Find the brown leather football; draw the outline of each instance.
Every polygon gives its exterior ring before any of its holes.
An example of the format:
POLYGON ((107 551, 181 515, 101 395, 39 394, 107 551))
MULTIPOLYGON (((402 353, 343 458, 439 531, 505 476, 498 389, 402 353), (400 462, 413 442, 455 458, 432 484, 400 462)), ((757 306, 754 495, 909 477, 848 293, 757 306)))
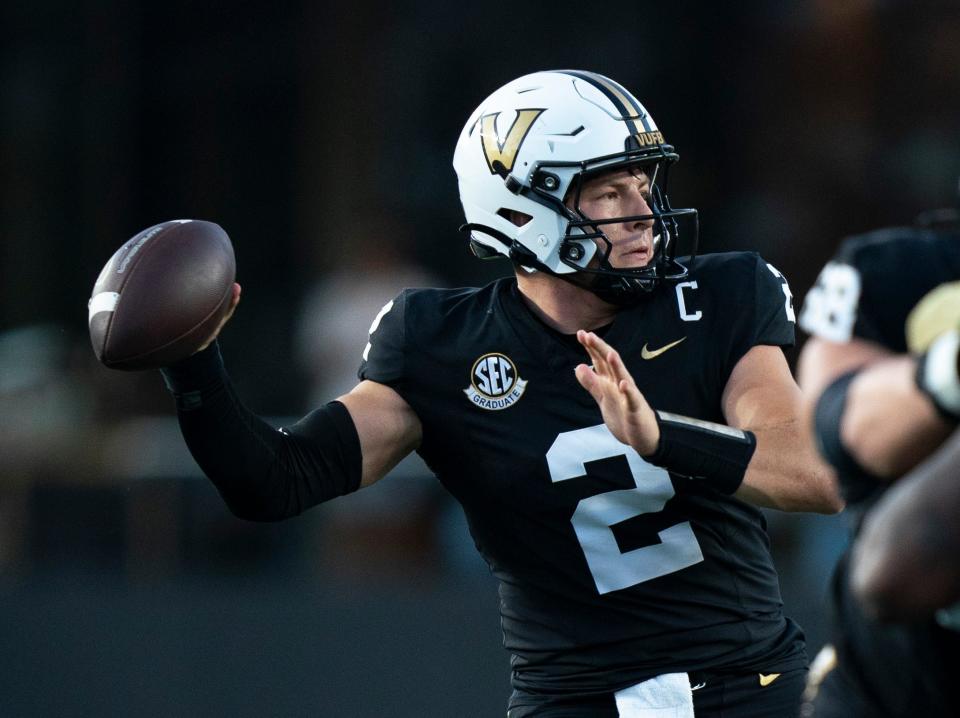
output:
POLYGON ((194 353, 210 335, 229 309, 235 275, 235 255, 229 237, 218 224, 200 220, 173 220, 144 229, 126 242, 107 262, 96 281, 88 306, 88 327, 96 357, 107 367, 125 370, 140 370, 166 366, 194 353))

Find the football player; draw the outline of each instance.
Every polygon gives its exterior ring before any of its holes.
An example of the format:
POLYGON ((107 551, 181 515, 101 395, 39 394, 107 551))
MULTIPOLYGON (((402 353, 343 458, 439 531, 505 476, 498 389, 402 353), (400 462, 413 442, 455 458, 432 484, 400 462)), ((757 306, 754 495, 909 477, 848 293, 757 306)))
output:
POLYGON ((475 544, 499 581, 504 644, 513 656, 509 716, 648 716, 663 708, 678 716, 770 716, 796 714, 807 666, 802 630, 784 615, 761 507, 835 513, 841 506, 800 423, 801 396, 781 349, 794 342, 794 315, 787 280, 754 252, 678 258, 679 236, 695 241, 695 210, 672 208, 666 193, 668 169, 679 158, 644 107, 622 85, 595 73, 565 70, 534 73, 510 82, 485 99, 464 125, 453 158, 471 246, 477 256, 512 259, 516 274, 481 288, 404 290, 374 318, 355 389, 277 432, 244 409, 227 379, 216 343, 163 373, 176 399, 183 435, 198 462, 238 516, 256 520, 283 519, 322 501, 376 483, 404 456, 415 449, 464 508, 475 544))
MULTIPOLYGON (((960 322, 960 234, 954 225, 883 229, 847 239, 824 269, 806 298, 799 323, 811 335, 801 354, 798 367, 801 387, 808 393, 809 410, 821 452, 833 467, 856 535, 865 516, 891 485, 945 441, 960 417, 960 386, 957 374, 957 327, 960 322)), ((851 591, 850 574, 857 567, 848 550, 841 558, 833 576, 831 593, 834 624, 831 640, 812 670, 806 714, 819 718, 846 717, 953 716, 960 710, 947 669, 960 642, 960 635, 938 624, 931 609, 918 623, 895 625, 880 623, 876 599, 864 606, 851 591)), ((951 532, 952 523, 937 529, 933 513, 915 527, 928 535, 951 532)), ((921 578, 912 586, 900 585, 901 591, 923 591, 921 578)), ((893 537, 905 549, 907 533, 893 537)), ((860 578, 862 592, 871 599, 864 577, 860 578)))

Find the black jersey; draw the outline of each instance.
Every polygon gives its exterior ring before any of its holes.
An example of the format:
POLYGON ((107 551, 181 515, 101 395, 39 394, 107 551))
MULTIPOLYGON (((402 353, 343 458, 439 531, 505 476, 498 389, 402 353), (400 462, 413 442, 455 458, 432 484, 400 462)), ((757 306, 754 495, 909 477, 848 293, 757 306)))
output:
MULTIPOLYGON (((777 576, 770 555, 763 515, 757 508, 651 465, 610 433, 593 398, 576 382, 574 366, 590 359, 574 339, 549 329, 529 311, 511 277, 478 289, 407 289, 383 309, 373 326, 358 376, 391 386, 410 404, 423 424, 422 457, 464 508, 474 541, 499 582, 504 645, 511 651, 514 686, 530 691, 591 693, 615 690, 666 671, 760 669, 768 672, 806 665, 801 631, 783 616, 777 576)), ((736 363, 755 344, 790 346, 794 340, 793 310, 786 281, 776 269, 751 252, 698 257, 687 281, 663 287, 637 306, 620 311, 604 338, 617 349, 650 404, 658 409, 722 423, 721 394, 736 363)))
MULTIPOLYGON (((806 297, 799 323, 807 333, 832 341, 843 342, 856 338, 872 341, 898 354, 908 350, 904 324, 911 309, 931 290, 943 283, 960 279, 960 234, 952 231, 891 227, 846 239, 806 297)), ((817 715, 840 713, 851 718, 874 717, 950 716, 960 714, 960 700, 953 691, 949 669, 960 645, 960 634, 940 627, 935 621, 899 625, 878 623, 867 618, 849 588, 849 550, 840 559, 832 580, 833 627, 831 636, 838 658, 837 676, 818 699, 817 715)), ((859 517, 877 501, 887 487, 879 483, 876 490, 850 509, 859 517)))
POLYGON ((905 322, 910 311, 932 289, 940 284, 960 279, 960 232, 917 228, 887 228, 848 238, 843 242, 832 260, 826 264, 805 299, 800 318, 800 327, 808 333, 834 342, 845 342, 855 338, 873 341, 896 353, 906 352, 905 322))

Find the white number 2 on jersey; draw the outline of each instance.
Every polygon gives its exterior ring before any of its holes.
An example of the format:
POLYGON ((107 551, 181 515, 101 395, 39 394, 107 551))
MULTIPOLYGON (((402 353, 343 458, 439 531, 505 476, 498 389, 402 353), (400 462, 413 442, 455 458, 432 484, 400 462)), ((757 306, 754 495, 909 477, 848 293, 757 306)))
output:
POLYGON ((372 335, 376 332, 382 319, 394 306, 394 300, 390 300, 378 313, 372 322, 368 332, 371 338, 366 345, 361 356, 365 361, 369 359, 369 353, 372 347, 371 343, 372 339, 372 335))
POLYGON ((659 532, 660 543, 621 553, 611 526, 639 515, 660 512, 675 493, 667 471, 648 463, 631 447, 618 441, 604 423, 594 426, 559 434, 545 456, 553 483, 586 476, 586 462, 622 456, 627 460, 636 488, 606 492, 585 498, 580 501, 571 519, 574 529, 599 593, 603 594, 629 587, 682 569, 703 561, 703 553, 688 521, 678 523, 659 532))

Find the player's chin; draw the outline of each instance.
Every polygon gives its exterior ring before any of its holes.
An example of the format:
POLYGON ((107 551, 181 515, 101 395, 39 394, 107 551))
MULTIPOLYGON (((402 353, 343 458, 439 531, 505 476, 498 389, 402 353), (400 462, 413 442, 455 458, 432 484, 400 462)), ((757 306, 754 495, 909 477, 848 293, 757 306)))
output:
POLYGON ((652 253, 644 252, 629 252, 619 257, 611 265, 617 269, 641 269, 647 267, 652 260, 652 253))

